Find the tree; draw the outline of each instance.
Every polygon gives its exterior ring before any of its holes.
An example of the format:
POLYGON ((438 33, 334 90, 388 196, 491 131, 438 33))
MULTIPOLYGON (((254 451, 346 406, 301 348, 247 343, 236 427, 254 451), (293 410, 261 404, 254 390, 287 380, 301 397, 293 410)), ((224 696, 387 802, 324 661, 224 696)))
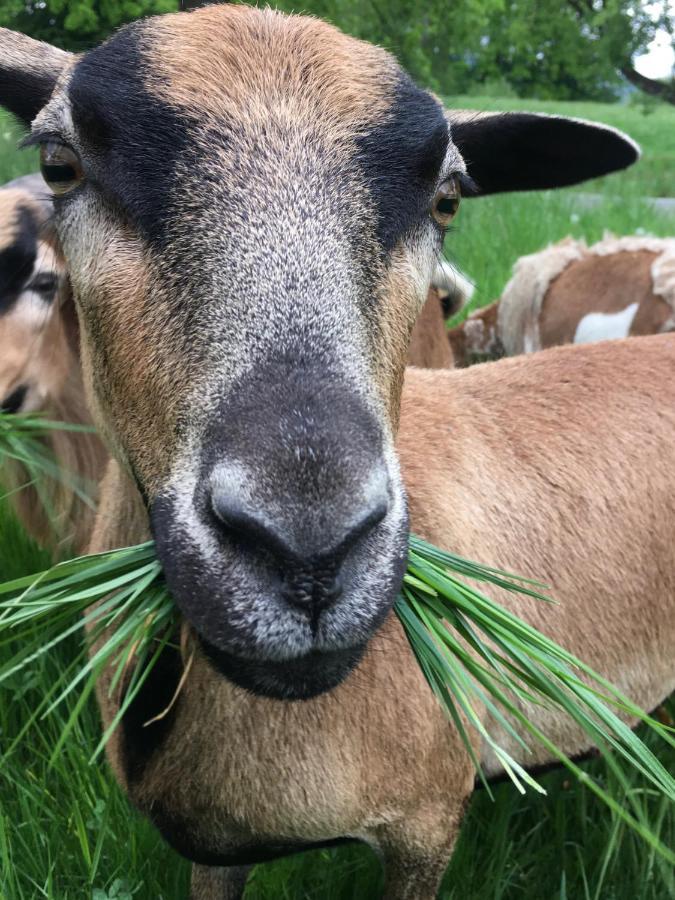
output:
POLYGON ((635 86, 666 99, 675 93, 673 86, 641 76, 634 68, 633 59, 647 48, 659 28, 664 28, 672 34, 675 23, 675 13, 669 10, 668 0, 663 0, 647 5, 641 0, 505 0, 504 6, 491 16, 483 44, 474 69, 474 75, 479 81, 502 76, 520 95, 572 99, 615 99, 624 84, 622 75, 635 86))
MULTIPOLYGON (((541 98, 615 100, 628 80, 634 87, 675 103, 675 85, 646 78, 634 70, 633 59, 647 47, 660 27, 675 33, 675 11, 670 0, 656 0, 648 5, 642 0, 453 0, 451 6, 447 0, 270 0, 271 4, 286 11, 305 12, 327 19, 348 33, 391 49, 416 80, 441 93, 455 94, 484 89, 492 82, 499 82, 522 96, 536 96, 541 98)), ((0 0, 0 23, 68 49, 82 50, 99 42, 120 24, 142 16, 202 5, 213 0, 0 0)))
POLYGON ((4 0, 0 6, 0 25, 21 31, 33 37, 70 50, 83 50, 98 43, 109 35, 111 31, 122 24, 143 16, 177 10, 179 5, 178 0, 4 0))
POLYGON ((675 80, 659 81, 640 74, 635 68, 633 62, 635 56, 647 49, 659 29, 665 30, 673 37, 675 30, 675 10, 669 0, 661 0, 647 4, 638 0, 567 0, 575 15, 582 35, 587 39, 592 37, 597 43, 605 48, 611 62, 632 85, 645 92, 675 104, 675 80))

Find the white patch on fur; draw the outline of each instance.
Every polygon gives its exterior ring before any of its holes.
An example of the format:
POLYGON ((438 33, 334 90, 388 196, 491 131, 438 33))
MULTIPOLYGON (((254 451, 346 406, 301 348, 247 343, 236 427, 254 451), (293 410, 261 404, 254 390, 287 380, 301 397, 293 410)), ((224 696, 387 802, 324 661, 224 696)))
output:
POLYGON ((623 310, 615 313, 606 313, 596 312, 585 315, 580 321, 575 332, 573 343, 582 344, 605 340, 625 338, 629 335, 631 327, 639 306, 639 302, 634 302, 623 310))

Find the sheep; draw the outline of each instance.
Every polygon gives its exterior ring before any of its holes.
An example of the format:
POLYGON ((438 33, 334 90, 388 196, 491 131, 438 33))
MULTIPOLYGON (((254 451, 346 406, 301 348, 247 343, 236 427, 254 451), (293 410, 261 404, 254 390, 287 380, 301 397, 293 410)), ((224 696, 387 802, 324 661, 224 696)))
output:
POLYGON ((499 301, 475 312, 448 334, 457 365, 466 365, 476 359, 527 353, 567 343, 585 343, 598 340, 675 331, 675 239, 638 236, 617 237, 608 233, 601 241, 589 246, 582 240, 567 238, 543 250, 519 259, 499 301))
MULTIPOLYGON (((0 409, 10 413, 42 412, 48 419, 91 427, 91 420, 86 407, 76 344, 77 325, 59 288, 63 268, 56 249, 44 233, 52 209, 42 177, 38 175, 19 179, 0 189, 0 409)), ((93 526, 95 493, 108 455, 95 434, 52 429, 39 439, 40 446, 64 472, 64 480, 47 478, 43 493, 23 464, 6 457, 2 462, 2 491, 9 494, 16 514, 26 530, 36 541, 62 555, 68 552, 84 550, 93 526), (91 490, 92 498, 88 504, 81 494, 91 490)))
MULTIPOLYGON (((40 173, 21 177, 0 188, 0 399, 0 408, 9 413, 41 412, 50 420, 91 427, 91 419, 86 406, 77 350, 77 327, 68 304, 64 263, 49 228, 52 200, 40 173)), ((41 545, 63 553, 84 551, 93 526, 97 490, 108 456, 97 435, 65 430, 49 432, 39 440, 42 448, 64 472, 64 480, 48 479, 46 502, 23 465, 7 458, 3 462, 3 491, 11 495, 15 511, 27 532, 41 545), (90 502, 85 501, 73 485, 90 494, 90 502)), ((440 262, 435 271, 427 300, 413 330, 409 364, 434 367, 453 365, 441 310, 447 315, 456 312, 471 295, 472 285, 446 262, 440 262)))
MULTIPOLYGON (((78 309, 84 377, 91 410, 111 452, 90 549, 96 552, 153 537, 193 660, 176 703, 165 712, 184 671, 180 651, 168 646, 106 750, 113 771, 130 798, 195 866, 193 898, 240 895, 247 864, 348 838, 369 842, 385 861, 387 898, 432 898, 449 858, 475 778, 470 756, 433 697, 391 610, 405 568, 409 527, 440 546, 551 582, 560 607, 510 597, 503 600, 527 621, 544 628, 646 706, 654 706, 675 684, 672 657, 675 591, 671 450, 675 435, 672 337, 568 348, 466 371, 404 371, 412 325, 425 299, 445 231, 464 195, 569 184, 630 165, 638 155, 634 143, 614 130, 574 120, 525 114, 466 116, 449 113, 408 79, 390 55, 316 20, 228 4, 136 22, 80 58, 1 30, 0 102, 32 126, 32 141, 40 145, 43 175, 58 194, 54 218, 78 309), (217 869, 235 866, 233 879, 217 869)), ((551 710, 536 708, 530 716, 570 754, 587 749, 587 738, 551 710)), ((121 700, 106 671, 97 693, 104 723, 110 723, 121 700)), ((488 773, 499 775, 499 764, 473 735, 488 773)), ((549 759, 541 750, 523 762, 537 765, 549 759)))
POLYGON ((411 336, 408 352, 408 365, 426 368, 451 368, 454 364, 453 351, 448 339, 446 320, 457 313, 472 297, 474 289, 473 284, 457 269, 442 259, 435 268, 427 298, 415 322, 411 336))

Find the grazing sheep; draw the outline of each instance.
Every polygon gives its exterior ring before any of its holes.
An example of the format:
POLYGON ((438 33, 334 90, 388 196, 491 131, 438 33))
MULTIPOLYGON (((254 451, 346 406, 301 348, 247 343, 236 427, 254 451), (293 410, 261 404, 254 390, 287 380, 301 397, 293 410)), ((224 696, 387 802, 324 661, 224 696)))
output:
MULTIPOLYGON (((67 290, 62 281, 63 268, 52 242, 42 234, 52 208, 42 176, 27 176, 0 189, 0 409, 12 413, 41 412, 47 419, 81 425, 92 425, 85 403, 77 347, 77 326, 70 303, 63 301, 67 290)), ((29 534, 41 544, 62 552, 83 550, 89 538, 94 519, 94 502, 107 455, 97 435, 57 430, 51 430, 39 439, 40 446, 64 472, 64 481, 46 477, 40 492, 23 464, 8 458, 2 460, 2 491, 10 494, 15 511, 29 534), (86 503, 74 487, 92 493, 91 503, 86 503)))

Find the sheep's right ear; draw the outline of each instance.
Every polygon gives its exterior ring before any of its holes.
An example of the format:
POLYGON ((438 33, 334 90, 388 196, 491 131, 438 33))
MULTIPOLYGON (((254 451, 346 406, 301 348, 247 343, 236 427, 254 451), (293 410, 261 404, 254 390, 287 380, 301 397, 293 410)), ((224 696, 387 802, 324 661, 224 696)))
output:
POLYGON ((29 125, 51 96, 57 80, 73 58, 72 54, 8 29, 0 28, 0 104, 20 119, 24 124, 29 125))

